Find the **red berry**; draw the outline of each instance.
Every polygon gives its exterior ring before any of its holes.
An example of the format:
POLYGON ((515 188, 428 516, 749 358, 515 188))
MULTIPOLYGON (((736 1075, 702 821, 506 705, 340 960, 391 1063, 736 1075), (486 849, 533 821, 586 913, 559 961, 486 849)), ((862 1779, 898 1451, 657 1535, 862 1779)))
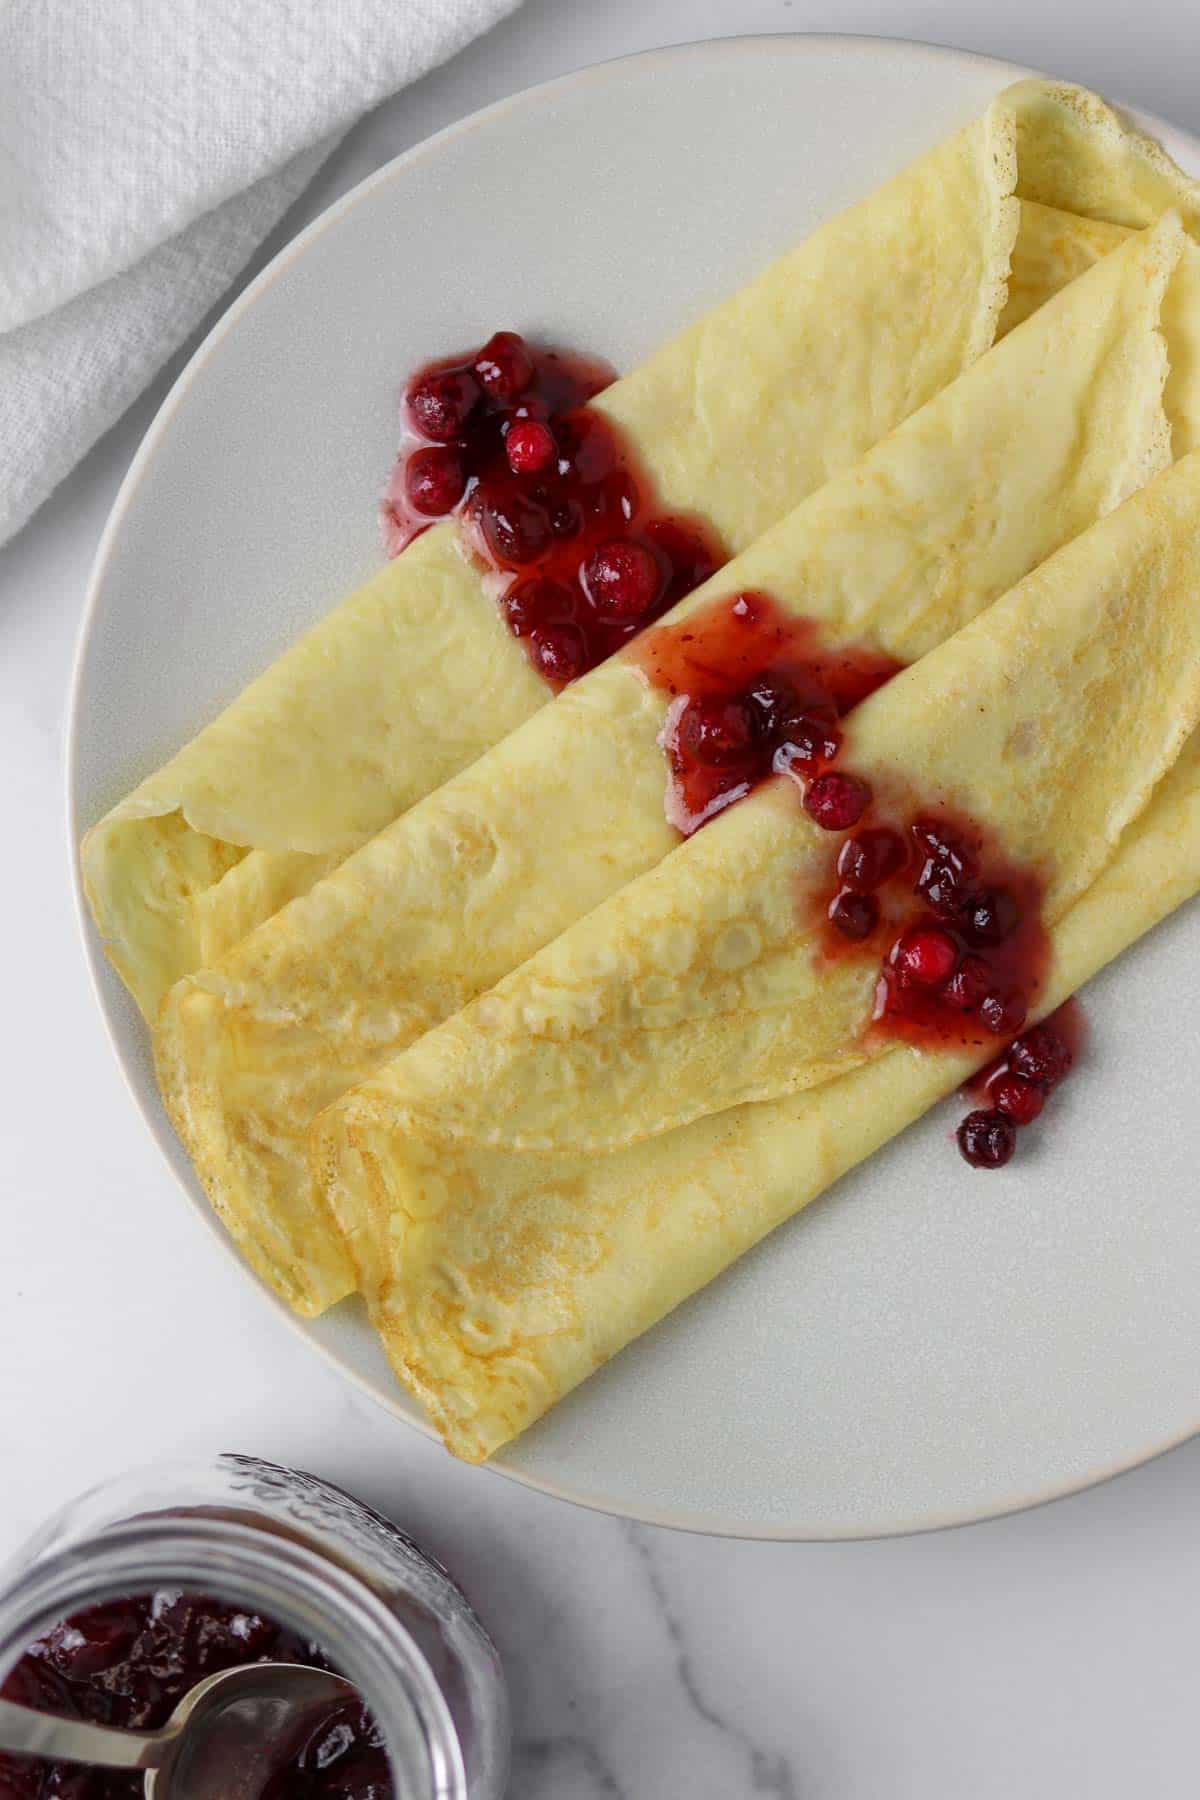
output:
POLYGON ((952 937, 937 926, 918 926, 906 930, 897 941, 891 954, 892 965, 903 983, 934 987, 947 982, 953 974, 958 960, 958 950, 952 937))
POLYGON ((752 723, 745 706, 737 699, 727 700, 715 695, 690 698, 679 719, 677 730, 677 741, 680 752, 690 760, 707 766, 724 767, 745 757, 751 749, 753 737, 752 723))
POLYGON ((499 564, 519 567, 534 561, 542 552, 548 532, 548 522, 543 509, 514 492, 481 487, 474 492, 473 505, 488 549, 499 564))
POLYGON ((842 844, 837 861, 837 874, 845 886, 864 893, 874 890, 902 867, 907 859, 907 851, 903 840, 898 833, 886 827, 866 828, 842 844))
POLYGON ((576 627, 568 624, 536 627, 529 638, 531 657, 535 667, 549 680, 566 684, 580 675, 586 666, 586 650, 583 636, 576 627))
POLYGON ((440 517, 449 514, 462 498, 466 479, 461 459, 456 449, 450 446, 437 445, 415 450, 407 459, 405 471, 405 487, 409 502, 415 511, 427 517, 440 517))
POLYGON ((465 368, 431 372, 418 377, 408 390, 407 401, 409 413, 416 430, 425 437, 443 444, 459 436, 479 397, 478 385, 470 371, 465 368))
POLYGON ((1008 1062, 1013 1072, 1044 1087, 1053 1087, 1065 1077, 1073 1063, 1072 1051, 1051 1025, 1043 1023, 1034 1026, 1015 1041, 1009 1049, 1008 1062))
POLYGON ((977 1010, 990 991, 991 972, 981 958, 966 954, 942 990, 948 1003, 960 1010, 973 1012, 977 1010))
POLYGON ((952 864, 928 857, 922 867, 915 884, 915 891, 935 915, 950 922, 958 920, 963 910, 965 899, 960 883, 960 875, 952 864))
POLYGON ((553 434, 544 423, 531 419, 518 421, 510 427, 505 440, 505 452, 510 467, 516 474, 537 474, 548 470, 556 460, 557 452, 553 434))
POLYGON ((1026 1017, 1026 1007, 1024 998, 1019 992, 1005 993, 994 991, 985 996, 978 1008, 978 1015, 985 1028, 994 1035, 1001 1037, 1009 1036, 1019 1031, 1026 1017))
POLYGON ((561 540, 578 535, 583 525, 583 514, 578 502, 568 498, 553 502, 549 507, 548 516, 549 529, 552 536, 561 540))
POLYGON ((879 922, 879 905, 873 895, 844 890, 836 895, 828 910, 829 920, 841 934, 853 941, 861 941, 868 937, 879 922))
POLYGON ((658 598, 661 584, 660 569, 652 551, 644 545, 629 540, 613 539, 602 543, 594 550, 584 566, 583 574, 586 590, 594 606, 600 613, 620 618, 637 617, 647 612, 658 598))
POLYGON ((760 739, 769 742, 780 742, 788 722, 799 718, 801 710, 799 696, 794 685, 786 675, 768 671, 755 679, 747 690, 746 697, 760 739))
POLYGON ((995 1108, 1012 1120, 1015 1125, 1024 1126, 1036 1119, 1042 1110, 1046 1096, 1042 1088, 1010 1072, 1002 1072, 989 1084, 988 1093, 995 1108))
POLYGON ((572 595, 562 584, 543 578, 534 578, 511 587, 501 600, 501 610, 510 629, 517 638, 527 636, 539 625, 569 619, 572 608, 572 595))
POLYGON ((947 866, 956 879, 972 875, 975 865, 973 855, 959 834, 935 818, 920 817, 912 823, 911 830, 921 848, 927 856, 947 866))
POLYGON ((510 403, 529 386, 534 374, 534 359, 520 334, 501 330, 493 335, 475 359, 474 374, 490 398, 502 404, 510 403))
POLYGON ((1015 1150, 1016 1136, 1014 1124, 1001 1112, 981 1109, 969 1113, 959 1125, 956 1135, 961 1154, 970 1165, 978 1168, 995 1169, 1007 1163, 1015 1150))
POLYGON ((68 1621, 59 1622, 47 1635, 48 1658, 59 1674, 73 1681, 84 1681, 112 1667, 127 1658, 143 1627, 144 1619, 136 1603, 116 1601, 98 1605, 68 1621))
POLYGON ((803 803, 806 811, 816 824, 826 830, 847 830, 858 822, 870 801, 870 790, 866 783, 851 775, 831 772, 819 776, 811 782, 805 794, 803 803))
POLYGON ((980 944, 995 945, 1005 940, 1015 930, 1020 918, 1019 909, 1013 895, 1005 889, 996 889, 974 896, 966 905, 963 929, 972 940, 980 944))

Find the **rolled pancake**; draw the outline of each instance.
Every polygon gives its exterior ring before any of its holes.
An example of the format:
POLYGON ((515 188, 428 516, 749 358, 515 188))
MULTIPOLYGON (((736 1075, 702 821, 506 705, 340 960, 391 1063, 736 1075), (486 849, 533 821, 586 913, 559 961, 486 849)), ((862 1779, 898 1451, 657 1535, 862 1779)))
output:
MULTIPOLYGON (((217 963, 176 986, 163 1005, 155 1046, 164 1101, 214 1203, 250 1259, 302 1310, 334 1299, 350 1279, 336 1232, 310 1183, 306 1132, 317 1112, 432 1025, 449 1016, 622 886, 667 856, 678 841, 664 814, 665 763, 657 741, 668 705, 628 657, 616 657, 579 681, 464 773, 418 805, 217 963)), ((1200 256, 1173 216, 1127 243, 1052 301, 849 470, 834 478, 670 615, 676 620, 746 588, 770 593, 781 608, 815 620, 828 643, 853 643, 911 663, 936 646, 1053 550, 1102 516, 1170 459, 1161 395, 1167 367, 1159 310, 1185 262, 1200 256)))
MULTIPOLYGON (((556 945, 490 997, 428 1037, 322 1116, 314 1131, 314 1161, 348 1236, 373 1321, 398 1374, 424 1403, 452 1451, 473 1461, 487 1455, 769 1231, 957 1085, 990 1052, 931 1050, 863 1039, 871 984, 861 985, 849 1011, 839 980, 801 981, 792 994, 793 1038, 808 1066, 774 1065, 769 1098, 718 1110, 702 1095, 693 1121, 601 1152, 589 1146, 594 1092, 618 1110, 627 1103, 625 1054, 593 1056, 571 1098, 585 1117, 583 1130, 563 1129, 554 1103, 580 1037, 600 979, 615 972, 626 998, 625 1017, 640 1018, 677 1082, 702 1075, 694 1057, 671 1058, 679 1025, 662 1017, 671 971, 656 990, 625 958, 627 940, 610 916, 588 944, 577 929, 569 958, 556 945), (516 1020, 549 1058, 522 1064, 524 1117, 513 1114, 505 1026, 516 1020), (813 1039, 827 1079, 796 1092, 813 1074, 813 1039), (531 1112, 556 1121, 551 1130, 529 1130, 531 1112), (827 1055, 839 1030, 846 1055, 827 1055)), ((924 789, 948 743, 956 744, 944 791, 977 807, 1025 851, 1051 843, 1052 972, 1036 1009, 1042 1016, 1200 886, 1200 734, 1181 739, 1200 709, 1200 457, 1192 456, 1060 554, 964 632, 858 710, 852 732, 854 767, 903 766, 924 789)), ((737 1056, 759 1056, 759 992, 733 1021, 737 1056)), ((670 858, 681 863, 753 813, 748 799, 670 858)), ((795 799, 778 832, 777 853, 792 874, 806 847, 791 831, 795 799)), ((707 1018, 728 1050, 730 994, 718 990, 707 1018)), ((691 892, 677 885, 676 934, 689 933, 697 917, 691 892)), ((798 947, 793 878, 785 908, 798 947)), ((738 863, 744 888, 764 874, 738 863)), ((618 900, 667 875, 670 862, 618 900)), ((715 939, 696 956, 713 970, 715 939)), ((717 929, 745 929, 744 914, 717 929)), ((828 870, 828 838, 816 858, 828 870)))
MULTIPOLYGON (((481 997, 398 1056, 361 1091, 388 1115, 401 1142, 492 1145, 517 1149, 609 1149, 675 1128, 709 1112, 801 1091, 881 1053, 879 1036, 868 1032, 879 962, 877 954, 824 955, 824 916, 842 835, 811 821, 791 780, 777 776, 725 812, 481 997)), ((848 719, 841 761, 882 795, 911 796, 919 811, 944 809, 982 822, 1007 858, 1043 879, 1041 918, 1051 929, 1100 874, 1200 718, 1200 453, 1191 454, 1066 546, 945 643, 869 698, 848 719)))
MULTIPOLYGON (((318 1147, 331 1178, 340 1178, 340 1198, 370 1315, 399 1379, 422 1401, 450 1451, 471 1462, 487 1457, 824 1190, 945 1097, 978 1066, 978 1057, 897 1047, 878 1060, 798 1095, 707 1116, 686 1127, 607 1154, 506 1152, 458 1146, 448 1170, 440 1150, 424 1165, 419 1144, 409 1145, 402 1169, 393 1165, 394 1140, 353 1100, 322 1120, 318 1147)), ((1200 891, 1200 734, 1196 732, 1105 870, 1054 929, 1055 971, 1037 1012, 1042 1017, 1159 921, 1200 891)))
MULTIPOLYGON (((1197 189, 1088 95, 1022 83, 979 120, 836 219, 594 402, 625 431, 668 509, 702 513, 736 553, 958 375, 993 342, 1019 216, 1016 192, 1056 193, 1058 208, 1145 227, 1172 202, 1194 217, 1197 189)), ((290 897, 304 892, 357 845, 532 714, 550 695, 502 624, 448 525, 433 529, 285 654, 172 760, 149 777, 89 832, 82 851, 84 886, 108 955, 148 1019, 173 980, 213 959, 290 897)), ((1079 266, 1067 220, 1028 267, 1025 304, 1079 266)))

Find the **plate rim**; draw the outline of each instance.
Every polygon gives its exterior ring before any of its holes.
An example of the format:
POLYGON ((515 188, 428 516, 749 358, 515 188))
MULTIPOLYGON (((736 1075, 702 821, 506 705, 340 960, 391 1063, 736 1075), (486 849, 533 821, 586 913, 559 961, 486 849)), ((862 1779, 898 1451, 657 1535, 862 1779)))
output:
MULTIPOLYGON (((1009 82, 1031 76, 1048 80, 1070 79, 962 47, 900 36, 834 32, 764 32, 688 40, 599 60, 514 92, 460 117, 382 164, 331 203, 287 242, 218 316, 176 376, 142 437, 118 488, 91 562, 68 674, 63 742, 65 810, 73 908, 91 990, 124 1085, 169 1174, 172 1184, 240 1273, 296 1338, 388 1417, 440 1447, 441 1439, 429 1420, 408 1410, 412 1403, 402 1389, 387 1394, 309 1328, 244 1260, 207 1199, 192 1191, 175 1165, 175 1137, 164 1113, 143 1095, 123 1046, 106 985, 112 977, 84 897, 80 851, 83 823, 79 803, 80 716, 89 652, 109 567, 124 524, 151 462, 195 382, 226 336, 314 241, 368 197, 419 161, 508 112, 535 106, 567 90, 620 76, 629 67, 679 61, 695 55, 803 54, 836 48, 866 57, 918 52, 929 60, 976 67, 1009 82)), ((1035 1491, 970 1506, 931 1511, 878 1526, 815 1527, 812 1522, 752 1525, 722 1515, 652 1506, 629 1507, 610 1496, 573 1487, 508 1463, 502 1451, 478 1467, 532 1491, 619 1520, 736 1541, 787 1542, 873 1542, 963 1528, 1037 1509, 1107 1483, 1148 1465, 1200 1435, 1200 1415, 1176 1434, 1035 1491)), ((1104 96, 1118 112, 1161 141, 1180 141, 1200 166, 1200 136, 1148 110, 1104 96)))

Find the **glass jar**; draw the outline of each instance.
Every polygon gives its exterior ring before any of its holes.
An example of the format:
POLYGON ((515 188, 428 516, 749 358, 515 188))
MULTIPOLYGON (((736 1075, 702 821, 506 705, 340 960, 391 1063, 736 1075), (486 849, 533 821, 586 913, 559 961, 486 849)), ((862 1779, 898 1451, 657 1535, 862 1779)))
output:
POLYGON ((358 1687, 385 1736, 397 1800, 501 1800, 507 1776, 509 1733, 506 1692, 497 1653, 466 1598, 447 1571, 380 1514, 323 1480, 246 1456, 228 1454, 205 1463, 160 1466, 118 1478, 81 1496, 52 1518, 0 1573, 0 1682, 32 1641, 59 1621, 90 1606, 167 1587, 193 1589, 257 1611, 319 1644, 332 1664, 358 1687))

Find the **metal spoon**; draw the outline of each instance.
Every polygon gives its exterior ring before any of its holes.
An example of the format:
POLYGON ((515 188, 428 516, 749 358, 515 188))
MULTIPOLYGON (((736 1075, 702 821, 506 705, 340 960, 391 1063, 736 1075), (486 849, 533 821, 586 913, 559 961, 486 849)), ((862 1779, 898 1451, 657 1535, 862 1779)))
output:
POLYGON ((166 1725, 153 1733, 142 1733, 54 1717, 0 1698, 0 1750, 114 1769, 145 1771, 145 1800, 254 1800, 271 1768, 266 1752, 269 1745, 286 1745, 310 1713, 356 1697, 357 1689, 339 1675, 297 1664, 259 1663, 222 1671, 195 1684, 179 1702, 166 1725))

